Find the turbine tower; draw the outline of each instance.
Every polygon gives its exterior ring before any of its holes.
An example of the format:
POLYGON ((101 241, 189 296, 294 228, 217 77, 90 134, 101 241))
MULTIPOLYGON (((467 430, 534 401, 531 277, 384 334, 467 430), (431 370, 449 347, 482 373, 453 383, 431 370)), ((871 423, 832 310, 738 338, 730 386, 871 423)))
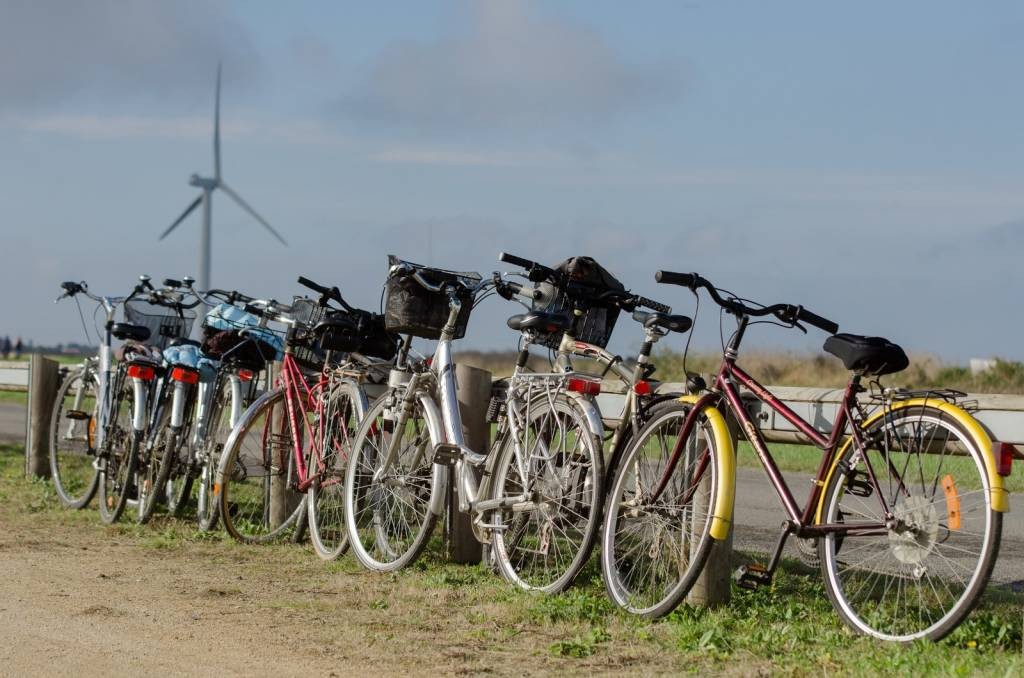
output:
POLYGON ((216 87, 213 148, 214 152, 214 177, 201 177, 197 174, 192 174, 188 183, 201 189, 201 193, 161 235, 159 240, 163 240, 199 206, 203 206, 200 245, 200 258, 198 284, 201 290, 209 290, 211 283, 211 239, 212 195, 214 190, 219 189, 225 193, 269 231, 276 239, 286 246, 286 242, 278 232, 239 195, 223 181, 221 171, 220 128, 220 106, 221 68, 218 64, 216 87))

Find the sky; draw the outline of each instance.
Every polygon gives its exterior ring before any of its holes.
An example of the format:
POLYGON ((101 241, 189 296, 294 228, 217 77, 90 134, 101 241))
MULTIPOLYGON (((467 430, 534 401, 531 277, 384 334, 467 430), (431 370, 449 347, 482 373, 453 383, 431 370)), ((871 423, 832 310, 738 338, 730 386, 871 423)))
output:
MULTIPOLYGON (((61 280, 86 280, 96 293, 124 294, 141 272, 157 278, 197 274, 199 213, 159 243, 157 237, 197 195, 187 177, 212 173, 212 119, 216 65, 223 62, 223 178, 288 239, 284 248, 221 193, 213 199, 213 284, 256 295, 290 299, 298 275, 337 285, 354 305, 377 308, 389 252, 419 263, 487 273, 500 268, 499 250, 552 264, 572 255, 592 255, 631 288, 693 315, 692 294, 653 282, 656 269, 696 271, 719 285, 756 301, 798 303, 839 323, 842 331, 886 336, 911 350, 961 362, 975 356, 1023 359, 1024 221, 1024 5, 1013 2, 747 2, 566 0, 546 2, 443 0, 435 2, 212 2, 0 0, 0 281, 3 285, 1 333, 47 343, 84 338, 73 304, 52 305, 61 280)), ((502 322, 517 307, 496 298, 476 309, 463 348, 513 349, 517 337, 502 322)), ((746 348, 819 351, 822 334, 763 327, 747 335, 746 348)), ((693 340, 697 348, 714 349, 719 341, 719 315, 704 297, 693 340)), ((639 329, 623 316, 611 346, 624 352, 640 343, 639 329)))

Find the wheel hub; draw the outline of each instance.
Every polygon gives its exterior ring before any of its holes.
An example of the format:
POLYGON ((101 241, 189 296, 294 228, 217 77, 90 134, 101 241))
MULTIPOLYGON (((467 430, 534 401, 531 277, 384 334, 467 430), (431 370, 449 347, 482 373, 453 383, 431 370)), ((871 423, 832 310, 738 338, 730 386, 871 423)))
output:
POLYGON ((890 548, 895 558, 902 563, 917 566, 930 554, 937 540, 939 525, 938 514, 933 504, 922 496, 901 496, 896 502, 894 513, 897 520, 895 527, 889 530, 889 540, 890 548))

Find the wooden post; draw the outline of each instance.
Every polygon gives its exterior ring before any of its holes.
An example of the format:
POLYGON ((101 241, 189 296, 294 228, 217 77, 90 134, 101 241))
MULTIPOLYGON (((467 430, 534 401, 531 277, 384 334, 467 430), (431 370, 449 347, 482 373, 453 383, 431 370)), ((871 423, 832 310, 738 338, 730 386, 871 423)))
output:
MULTIPOLYGON (((726 540, 713 542, 708 560, 704 568, 687 597, 687 602, 694 606, 711 607, 727 604, 731 599, 733 530, 731 526, 726 540)), ((698 491, 697 506, 704 505, 711 488, 709 479, 706 474, 698 491)), ((730 415, 727 419, 734 449, 736 449, 738 437, 738 425, 730 415)))
MULTIPOLYGON (((490 439, 490 425, 486 420, 486 412, 491 394, 492 376, 489 371, 457 363, 455 370, 458 402, 466 444, 475 452, 487 453, 490 439)), ((445 524, 447 557, 453 562, 465 564, 475 564, 480 562, 482 557, 482 546, 474 537, 471 526, 471 516, 458 511, 458 495, 455 489, 455 478, 452 472, 448 488, 447 507, 445 524)))
POLYGON ((59 385, 59 368, 57 363, 38 354, 31 354, 29 360, 29 381, 25 452, 26 458, 26 475, 32 477, 49 478, 51 474, 49 462, 49 439, 51 416, 59 385))

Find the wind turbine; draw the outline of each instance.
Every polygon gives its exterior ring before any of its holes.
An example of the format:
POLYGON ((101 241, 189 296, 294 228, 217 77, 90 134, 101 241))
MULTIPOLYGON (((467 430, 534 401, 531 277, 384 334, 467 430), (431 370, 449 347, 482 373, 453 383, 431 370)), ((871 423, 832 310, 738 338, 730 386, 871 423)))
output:
POLYGON ((214 190, 219 189, 225 193, 269 231, 279 241, 287 247, 287 243, 283 238, 271 225, 222 180, 221 170, 220 131, 220 106, 221 68, 218 64, 216 87, 213 148, 214 152, 214 177, 201 177, 197 174, 192 174, 188 183, 201 189, 201 193, 161 235, 159 240, 163 240, 199 206, 203 206, 198 287, 204 291, 210 289, 211 253, 211 238, 212 194, 214 190))

